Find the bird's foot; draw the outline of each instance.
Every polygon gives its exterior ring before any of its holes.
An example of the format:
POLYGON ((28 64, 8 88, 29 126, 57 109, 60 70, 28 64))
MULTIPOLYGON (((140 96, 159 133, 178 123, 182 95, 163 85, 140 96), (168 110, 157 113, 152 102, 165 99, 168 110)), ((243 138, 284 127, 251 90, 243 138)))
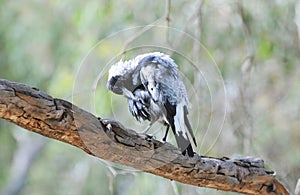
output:
POLYGON ((162 139, 163 142, 166 142, 167 136, 167 132, 164 137, 162 139))

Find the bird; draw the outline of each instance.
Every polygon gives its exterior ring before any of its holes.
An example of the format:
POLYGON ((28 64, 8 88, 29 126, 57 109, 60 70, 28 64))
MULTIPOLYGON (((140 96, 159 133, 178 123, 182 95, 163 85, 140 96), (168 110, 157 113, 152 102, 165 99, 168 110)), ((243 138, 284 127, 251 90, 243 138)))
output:
POLYGON ((107 86, 108 89, 117 94, 122 95, 127 98, 129 110, 134 118, 139 121, 143 121, 147 120, 151 122, 144 132, 145 134, 155 122, 159 122, 167 127, 165 134, 162 140, 166 141, 169 130, 171 128, 178 146, 183 155, 194 156, 192 141, 196 147, 197 145, 196 140, 190 123, 188 119, 188 108, 189 102, 185 86, 178 72, 178 67, 174 60, 164 53, 158 52, 152 52, 139 55, 130 60, 124 61, 121 60, 115 64, 111 66, 108 77, 107 86))

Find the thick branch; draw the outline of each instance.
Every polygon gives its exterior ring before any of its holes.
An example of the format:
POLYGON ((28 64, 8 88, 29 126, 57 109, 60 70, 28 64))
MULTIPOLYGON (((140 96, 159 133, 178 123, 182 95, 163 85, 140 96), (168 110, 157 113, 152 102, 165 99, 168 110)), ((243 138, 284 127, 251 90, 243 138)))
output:
POLYGON ((192 158, 183 155, 175 147, 168 143, 163 143, 145 134, 139 134, 132 130, 127 129, 117 122, 107 119, 100 119, 68 102, 60 99, 56 99, 39 90, 25 85, 4 80, 0 80, 0 117, 29 130, 54 139, 62 141, 75 146, 89 154, 103 159, 109 161, 114 162, 180 182, 203 187, 214 188, 220 190, 238 192, 248 194, 288 194, 287 190, 279 182, 272 171, 266 170, 263 160, 251 158, 241 158, 237 159, 205 157, 196 155, 192 158))

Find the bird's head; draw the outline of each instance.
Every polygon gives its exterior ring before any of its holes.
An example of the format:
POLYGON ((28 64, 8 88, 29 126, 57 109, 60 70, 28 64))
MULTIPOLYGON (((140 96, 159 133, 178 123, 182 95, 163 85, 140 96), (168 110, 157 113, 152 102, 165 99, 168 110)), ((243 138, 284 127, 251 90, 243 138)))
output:
POLYGON ((122 94, 123 90, 122 92, 122 85, 119 79, 122 77, 119 75, 117 75, 115 76, 110 77, 108 81, 107 82, 107 88, 117 94, 122 94))

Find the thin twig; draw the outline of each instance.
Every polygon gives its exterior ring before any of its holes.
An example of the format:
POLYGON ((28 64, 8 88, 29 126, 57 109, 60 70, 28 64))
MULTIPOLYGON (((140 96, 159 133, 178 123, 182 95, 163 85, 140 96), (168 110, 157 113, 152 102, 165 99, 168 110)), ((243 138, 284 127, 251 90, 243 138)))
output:
POLYGON ((142 35, 146 32, 153 28, 160 23, 164 21, 168 22, 167 23, 168 28, 169 27, 170 21, 170 9, 171 4, 170 0, 166 0, 165 5, 165 12, 162 17, 156 20, 150 24, 144 27, 139 31, 127 40, 125 43, 122 51, 121 54, 125 54, 127 49, 131 43, 142 35))

